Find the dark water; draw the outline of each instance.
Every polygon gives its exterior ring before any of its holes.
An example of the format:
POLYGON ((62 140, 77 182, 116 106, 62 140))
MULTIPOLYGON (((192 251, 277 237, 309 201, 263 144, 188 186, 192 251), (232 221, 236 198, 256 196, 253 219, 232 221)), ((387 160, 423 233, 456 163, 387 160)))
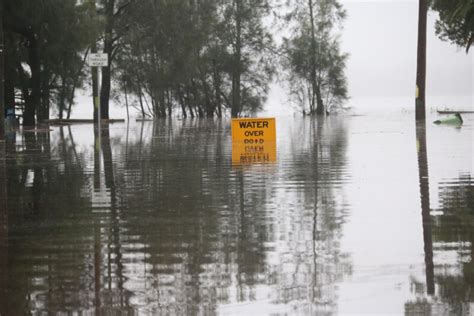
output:
POLYGON ((386 116, 330 117, 326 120, 291 118, 277 120, 277 161, 273 163, 231 164, 230 122, 197 120, 111 125, 98 134, 89 126, 55 127, 48 131, 10 134, 0 161, 0 315, 94 315, 137 314, 196 315, 329 315, 346 314, 465 315, 474 314, 474 165, 473 160, 474 120, 470 117, 462 128, 435 125, 415 126, 412 113, 386 116))

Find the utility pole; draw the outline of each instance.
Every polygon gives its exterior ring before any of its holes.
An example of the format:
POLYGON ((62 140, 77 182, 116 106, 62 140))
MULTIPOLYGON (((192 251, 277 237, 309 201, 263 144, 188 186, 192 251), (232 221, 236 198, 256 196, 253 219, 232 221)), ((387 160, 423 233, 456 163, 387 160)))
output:
POLYGON ((5 136, 5 104, 4 75, 5 71, 4 56, 4 44, 3 21, 3 0, 0 0, 0 140, 4 140, 5 136))
POLYGON ((416 88, 416 100, 415 104, 416 108, 416 120, 425 120, 426 116, 426 101, 425 97, 426 91, 426 55, 427 33, 427 15, 428 7, 427 0, 419 0, 419 8, 418 31, 417 65, 416 88))

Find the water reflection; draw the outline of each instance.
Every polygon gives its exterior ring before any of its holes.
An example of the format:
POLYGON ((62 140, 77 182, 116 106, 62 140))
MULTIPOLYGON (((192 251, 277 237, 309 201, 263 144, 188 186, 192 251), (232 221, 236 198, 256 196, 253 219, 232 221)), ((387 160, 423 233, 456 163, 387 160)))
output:
MULTIPOLYGON (((88 126, 58 127, 51 131, 18 134, 6 143, 6 153, 0 163, 0 193, 2 229, 0 233, 0 311, 1 315, 76 313, 103 315, 120 313, 137 314, 269 314, 337 314, 342 290, 355 270, 353 258, 342 245, 346 227, 358 214, 347 197, 347 186, 351 182, 349 148, 352 122, 344 117, 330 117, 324 120, 306 119, 279 121, 279 131, 286 137, 278 140, 277 160, 271 164, 232 164, 232 149, 229 121, 193 120, 145 122, 135 125, 111 125, 95 131, 88 126)), ((440 208, 430 209, 426 143, 420 142, 419 173, 423 222, 415 229, 425 237, 426 284, 414 284, 423 299, 405 305, 405 311, 434 306, 425 294, 435 289, 431 299, 455 307, 472 300, 472 181, 469 175, 439 185, 440 208), (440 260, 455 253, 455 260, 440 260)), ((357 245, 349 250, 357 254, 357 245)), ((371 270, 384 275, 376 267, 371 270)), ((419 210, 419 198, 414 209, 419 210)))
POLYGON ((435 275, 436 281, 439 287, 438 294, 441 300, 450 306, 450 309, 455 313, 465 312, 469 307, 464 302, 474 302, 474 197, 474 182, 469 174, 463 174, 457 180, 446 183, 440 183, 440 208, 433 218, 434 223, 433 230, 434 247, 436 256, 440 258, 435 270, 435 275))
POLYGON ((8 265, 8 248, 7 244, 8 236, 8 222, 7 203, 6 180, 5 150, 5 142, 0 141, 0 315, 5 314, 8 300, 7 295, 7 287, 8 265))
POLYGON ((336 184, 344 167, 345 125, 340 122, 303 121, 293 130, 308 132, 300 146, 282 154, 281 165, 232 166, 229 124, 210 120, 185 120, 140 124, 130 131, 131 137, 122 142, 122 129, 112 138, 113 127, 105 126, 94 134, 89 146, 76 146, 74 128, 60 127, 49 133, 25 133, 7 149, 6 170, 8 207, 2 208, 3 229, 0 238, 2 250, 2 287, 9 303, 2 305, 2 314, 57 312, 91 312, 99 315, 119 311, 181 314, 214 313, 241 308, 242 302, 305 310, 336 310, 336 284, 349 269, 349 260, 339 251, 338 242, 344 221, 344 207, 338 197, 342 193, 336 184))
POLYGON ((416 283, 417 300, 405 304, 405 315, 435 314, 450 315, 469 315, 472 311, 469 302, 474 302, 473 288, 474 281, 474 182, 469 174, 463 175, 457 179, 440 183, 439 192, 440 208, 435 210, 430 208, 429 184, 426 139, 426 126, 422 123, 417 123, 417 135, 419 174, 425 258, 426 292, 430 297, 424 297, 424 286, 416 283))
POLYGON ((429 176, 426 139, 426 121, 418 121, 416 128, 418 156, 419 182, 420 186, 421 208, 422 213, 423 235, 425 260, 426 290, 428 295, 432 295, 435 293, 434 278, 433 253, 432 228, 430 213, 431 212, 430 205, 429 182, 429 176))

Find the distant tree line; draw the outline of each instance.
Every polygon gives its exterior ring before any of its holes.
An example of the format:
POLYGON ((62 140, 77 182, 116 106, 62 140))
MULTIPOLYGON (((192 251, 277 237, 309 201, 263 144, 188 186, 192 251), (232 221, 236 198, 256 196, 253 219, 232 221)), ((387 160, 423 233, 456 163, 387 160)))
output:
POLYGON ((219 117, 229 114, 234 117, 252 114, 262 109, 277 68, 287 74, 293 94, 299 97, 302 109, 310 114, 323 114, 346 99, 347 91, 344 73, 346 55, 340 53, 336 34, 332 31, 334 23, 343 19, 344 13, 337 0, 296 0, 287 2, 266 0, 37 0, 3 0, 4 6, 3 18, 6 48, 5 103, 7 108, 16 106, 22 109, 24 125, 32 125, 52 117, 69 118, 78 90, 91 90, 94 96, 101 99, 101 119, 109 119, 109 102, 119 95, 125 95, 144 117, 164 117, 178 114, 184 117, 219 117), (284 18, 293 25, 291 36, 281 46, 275 45, 274 34, 270 29, 278 4, 294 10, 284 18), (101 80, 95 70, 91 72, 86 61, 89 53, 102 51, 109 55, 110 66, 103 68, 101 80), (101 82, 101 92, 96 89, 99 78, 101 82))

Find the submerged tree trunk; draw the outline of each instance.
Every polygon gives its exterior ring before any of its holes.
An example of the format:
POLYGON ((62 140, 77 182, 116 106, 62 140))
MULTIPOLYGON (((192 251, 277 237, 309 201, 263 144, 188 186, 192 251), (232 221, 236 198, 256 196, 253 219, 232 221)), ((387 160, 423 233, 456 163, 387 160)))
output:
POLYGON ((101 104, 100 102, 101 108, 100 115, 101 119, 109 119, 109 104, 111 85, 111 78, 110 63, 109 66, 105 67, 102 68, 102 75, 100 96, 101 104))
POLYGON ((5 52, 4 59, 5 66, 4 71, 4 103, 5 109, 14 109, 15 105, 15 83, 17 76, 15 68, 15 61, 13 57, 14 52, 12 48, 13 44, 11 38, 8 36, 4 38, 5 42, 4 51, 5 52))
POLYGON ((145 111, 143 101, 143 99, 141 87, 139 87, 138 90, 139 102, 142 115, 142 118, 145 118, 146 114, 145 116, 145 111))
POLYGON ((315 96, 316 94, 316 114, 319 115, 323 115, 325 111, 324 110, 325 108, 324 103, 322 99, 322 96, 321 91, 319 85, 316 85, 315 96))
POLYGON ((126 105, 127 121, 128 122, 130 117, 129 116, 129 109, 128 96, 126 84, 124 86, 125 101, 126 105))
POLYGON ((217 116, 220 118, 222 117, 222 113, 221 94, 221 81, 219 73, 217 69, 216 62, 217 61, 213 60, 214 76, 214 86, 215 100, 215 104, 217 112, 217 116))
MULTIPOLYGON (((5 83, 4 85, 5 79, 5 58, 4 60, 5 52, 4 43, 3 20, 3 2, 0 1, 0 140, 4 140, 5 128, 4 124, 5 122, 4 118, 5 104, 5 83)), ((1 299, 1 292, 0 294, 1 299)), ((1 221, 0 224, 1 226, 1 221)), ((1 238, 0 241, 1 243, 1 238)), ((1 261, 0 264, 1 266, 1 261)), ((0 290, 1 291, 1 287, 0 290)))
POLYGON ((29 98, 25 99, 25 109, 23 115, 23 125, 28 126, 34 126, 36 123, 35 115, 36 111, 39 106, 41 102, 41 77, 40 60, 38 42, 34 34, 31 34, 28 39, 29 40, 28 53, 28 63, 30 67, 31 73, 31 94, 29 98))
POLYGON ((59 119, 63 119, 63 115, 65 107, 65 90, 66 90, 64 77, 61 76, 61 87, 59 92, 58 109, 58 117, 59 119))
POLYGON ((38 120, 39 122, 43 122, 49 119, 50 99, 50 88, 48 83, 45 83, 45 84, 42 89, 41 94, 41 102, 40 106, 38 110, 38 120))
POLYGON ((320 88, 317 81, 317 75, 316 71, 317 67, 316 54, 316 34, 314 16, 314 5, 313 0, 308 0, 309 12, 310 16, 311 32, 311 86, 312 90, 310 104, 310 114, 314 114, 316 110, 316 114, 320 115, 324 114, 324 106, 321 93, 320 88))
POLYGON ((242 31, 241 18, 241 0, 234 0, 235 10, 235 30, 236 34, 234 46, 234 62, 232 74, 232 106, 231 113, 232 117, 238 117, 241 111, 241 54, 242 42, 241 35, 242 31))
POLYGON ((108 54, 109 61, 108 65, 102 68, 102 75, 100 96, 101 102, 101 111, 100 115, 101 119, 109 119, 109 106, 111 86, 111 65, 113 57, 113 40, 112 36, 113 30, 114 10, 115 6, 115 0, 108 0, 105 6, 105 26, 104 49, 104 53, 108 54))
POLYGON ((185 103, 183 94, 181 89, 179 85, 177 88, 177 92, 178 98, 181 108, 183 118, 187 118, 186 108, 186 104, 185 103))
POLYGON ((68 99, 67 119, 70 119, 73 103, 74 103, 75 91, 77 87, 79 81, 79 77, 80 77, 84 66, 86 63, 90 48, 87 48, 86 52, 85 53, 80 67, 77 71, 75 76, 74 79, 73 85, 70 93, 68 99))

